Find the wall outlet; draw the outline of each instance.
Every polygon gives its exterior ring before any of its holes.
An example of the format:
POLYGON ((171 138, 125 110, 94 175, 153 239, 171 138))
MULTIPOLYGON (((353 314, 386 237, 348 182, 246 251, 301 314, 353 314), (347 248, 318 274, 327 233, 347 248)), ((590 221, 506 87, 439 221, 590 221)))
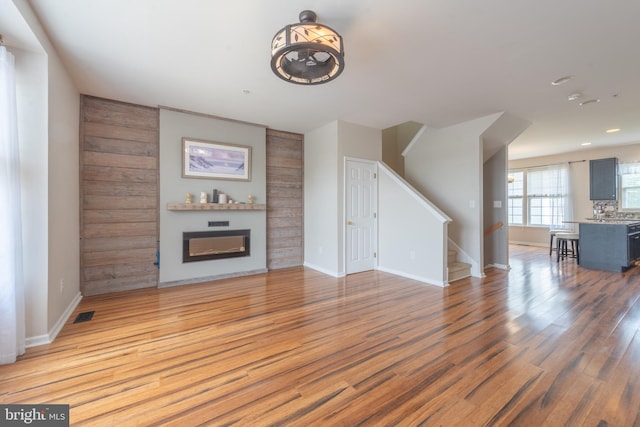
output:
POLYGON ((416 259, 416 255, 415 251, 410 251, 409 255, 410 259, 410 260, 414 260, 416 259))
POLYGON ((60 279, 60 293, 62 293, 64 288, 64 279, 60 279))

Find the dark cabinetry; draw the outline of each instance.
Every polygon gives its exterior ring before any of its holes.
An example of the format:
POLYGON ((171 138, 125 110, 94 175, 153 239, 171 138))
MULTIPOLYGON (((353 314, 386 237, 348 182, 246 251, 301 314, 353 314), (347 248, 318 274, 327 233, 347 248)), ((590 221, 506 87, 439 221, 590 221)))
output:
POLYGON ((590 200, 617 200, 617 158, 606 158, 604 159, 590 160, 590 200))
POLYGON ((636 224, 628 226, 628 244, 629 260, 629 264, 636 261, 640 259, 640 224, 636 224))
POLYGON ((640 226, 632 225, 605 223, 581 223, 580 230, 580 265, 584 267, 620 272, 633 264, 640 256, 640 226))

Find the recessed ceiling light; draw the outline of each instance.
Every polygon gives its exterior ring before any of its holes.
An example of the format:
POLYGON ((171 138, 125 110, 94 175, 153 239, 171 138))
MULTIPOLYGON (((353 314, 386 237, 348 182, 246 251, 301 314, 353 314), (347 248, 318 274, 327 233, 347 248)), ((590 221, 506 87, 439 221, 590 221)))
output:
POLYGON ((568 98, 569 101, 573 101, 578 99, 582 97, 582 93, 578 92, 576 92, 569 95, 568 98))
POLYGON ((551 84, 555 86, 557 86, 565 83, 569 81, 575 77, 573 75, 569 75, 557 79, 552 82, 551 84))
POLYGON ((618 128, 610 128, 612 129, 608 129, 607 128, 606 133, 613 133, 618 132, 622 129, 618 128))
POLYGON ((591 142, 585 142, 581 143, 581 146, 588 146, 592 144, 591 142))
POLYGON ((250 94, 251 92, 249 91, 251 90, 246 89, 242 90, 242 93, 246 95, 250 94))
POLYGON ((592 99, 590 100, 584 101, 579 104, 581 106, 587 105, 589 104, 601 102, 600 101, 599 99, 592 99))

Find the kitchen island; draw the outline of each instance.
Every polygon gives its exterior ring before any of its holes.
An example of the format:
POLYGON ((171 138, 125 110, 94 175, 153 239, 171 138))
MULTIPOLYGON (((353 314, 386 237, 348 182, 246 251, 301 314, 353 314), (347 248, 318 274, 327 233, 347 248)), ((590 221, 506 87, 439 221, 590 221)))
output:
POLYGON ((580 266, 588 268, 620 272, 634 265, 635 261, 640 259, 640 222, 636 220, 606 220, 582 222, 579 224, 580 266))

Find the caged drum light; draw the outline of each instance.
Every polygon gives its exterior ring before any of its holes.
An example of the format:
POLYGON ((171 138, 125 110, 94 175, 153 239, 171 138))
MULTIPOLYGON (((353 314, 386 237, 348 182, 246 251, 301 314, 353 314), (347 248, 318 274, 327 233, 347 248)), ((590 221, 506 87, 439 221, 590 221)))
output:
POLYGON ((272 41, 271 54, 271 68, 277 76, 286 81, 304 85, 312 85, 326 83, 340 75, 344 68, 344 51, 342 37, 334 30, 326 26, 316 23, 316 15, 313 11, 305 10, 299 14, 300 23, 288 25, 276 33, 272 41))

